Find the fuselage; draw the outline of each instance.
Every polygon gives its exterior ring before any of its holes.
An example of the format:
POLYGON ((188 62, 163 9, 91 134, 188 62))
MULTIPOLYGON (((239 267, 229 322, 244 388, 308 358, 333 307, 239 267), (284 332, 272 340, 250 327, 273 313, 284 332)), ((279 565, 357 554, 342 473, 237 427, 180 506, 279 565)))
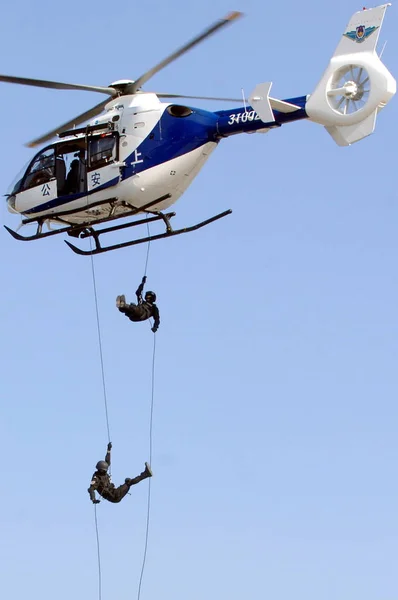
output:
POLYGON ((114 99, 108 103, 106 113, 92 122, 86 129, 64 136, 35 155, 25 172, 8 197, 9 210, 29 218, 62 217, 62 221, 68 223, 94 222, 106 215, 111 203, 119 203, 117 209, 121 216, 130 206, 139 209, 168 194, 167 199, 152 206, 150 210, 162 210, 175 203, 189 186, 221 139, 240 133, 264 132, 288 122, 306 118, 306 96, 287 100, 299 107, 293 112, 285 113, 274 111, 275 122, 264 123, 250 106, 213 112, 191 107, 161 103, 155 94, 141 94, 114 99))

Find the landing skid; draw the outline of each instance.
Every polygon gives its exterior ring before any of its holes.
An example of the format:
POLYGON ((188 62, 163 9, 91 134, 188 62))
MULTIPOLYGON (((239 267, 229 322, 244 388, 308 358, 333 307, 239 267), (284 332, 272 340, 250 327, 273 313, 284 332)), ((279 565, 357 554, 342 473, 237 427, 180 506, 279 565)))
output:
POLYGON ((95 225, 118 219, 131 217, 139 213, 145 212, 154 216, 123 224, 96 230, 90 222, 71 225, 50 231, 43 232, 42 228, 46 221, 54 221, 60 224, 66 224, 62 217, 72 213, 72 211, 59 214, 57 216, 51 215, 23 220, 21 224, 37 223, 37 232, 30 236, 23 236, 8 227, 4 226, 13 238, 20 241, 31 241, 63 233, 76 238, 94 238, 95 248, 85 251, 65 240, 66 244, 76 253, 80 255, 94 255, 155 240, 171 237, 196 230, 233 212, 228 210, 192 226, 176 230, 171 227, 170 219, 175 216, 175 212, 165 213, 150 210, 151 207, 171 197, 169 193, 138 209, 134 209, 122 214, 113 214, 118 206, 129 206, 114 199, 113 204, 108 199, 107 204, 111 203, 111 208, 109 216, 96 220, 95 225), (163 220, 166 227, 166 232, 109 246, 102 247, 99 238, 103 234, 153 222, 163 220))
POLYGON ((65 243, 76 253, 82 255, 93 255, 102 253, 160 239, 171 237, 196 230, 203 227, 212 222, 231 214, 232 210, 227 210, 195 225, 177 230, 173 230, 168 219, 176 215, 172 213, 165 214, 161 213, 154 217, 118 226, 111 227, 96 231, 92 228, 86 228, 78 237, 82 238, 93 237, 96 245, 95 249, 87 251, 82 250, 65 240, 65 243), (151 221, 159 220, 162 219, 166 225, 166 230, 164 233, 133 240, 110 246, 104 247, 100 246, 99 236, 104 233, 121 229, 121 228, 144 224, 151 221))

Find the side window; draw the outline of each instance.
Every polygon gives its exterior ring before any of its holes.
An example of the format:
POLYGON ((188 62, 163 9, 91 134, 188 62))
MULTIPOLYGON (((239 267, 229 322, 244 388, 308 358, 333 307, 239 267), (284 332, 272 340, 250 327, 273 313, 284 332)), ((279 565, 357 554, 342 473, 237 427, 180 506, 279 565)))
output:
POLYGON ((89 141, 89 163, 88 168, 91 170, 100 168, 117 160, 117 140, 115 134, 106 134, 106 135, 94 138, 89 141))
POLYGON ((36 157, 26 173, 25 177, 20 190, 21 191, 43 184, 55 178, 55 156, 53 148, 48 148, 36 156, 36 157))

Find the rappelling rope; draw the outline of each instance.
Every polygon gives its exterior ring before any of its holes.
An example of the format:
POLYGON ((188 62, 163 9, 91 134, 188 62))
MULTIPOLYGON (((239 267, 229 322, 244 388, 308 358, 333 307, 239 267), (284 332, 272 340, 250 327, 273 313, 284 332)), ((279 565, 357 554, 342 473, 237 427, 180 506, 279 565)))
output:
MULTIPOLYGON (((95 270, 94 263, 94 258, 91 253, 91 262, 92 276, 95 304, 96 313, 97 329, 99 350, 100 358, 102 381, 104 404, 105 411, 108 442, 112 441, 111 440, 110 436, 109 415, 108 410, 107 395, 105 375, 103 355, 102 344, 102 339, 100 323, 97 291, 95 270)), ((90 247, 92 251, 92 241, 90 236, 90 247)))
MULTIPOLYGON (((153 427, 154 392, 155 388, 155 370, 156 348, 156 334, 153 334, 153 341, 152 365, 151 376, 151 394, 150 407, 149 430, 149 463, 152 468, 153 427)), ((151 478, 149 478, 147 503, 146 527, 143 557, 140 576, 137 596, 137 600, 140 600, 143 577, 145 569, 149 535, 150 516, 151 506, 151 478)), ((145 265, 144 274, 146 277, 150 248, 150 241, 148 241, 145 265)), ((147 221, 147 232, 149 238, 150 236, 149 223, 147 221)))
MULTIPOLYGON (((153 417, 154 401, 155 379, 155 369, 156 347, 156 334, 154 334, 153 339, 152 371, 151 376, 152 381, 151 388, 150 416, 149 423, 149 462, 152 467, 152 457, 153 435, 153 417)), ((145 540, 143 558, 138 589, 137 600, 140 600, 141 590, 146 561, 149 533, 151 503, 151 479, 150 477, 148 487, 147 510, 146 525, 145 540)))
MULTIPOLYGON (((149 239, 147 246, 146 258, 144 272, 144 276, 146 276, 148 264, 150 248, 150 245, 151 243, 149 239)), ((150 230, 148 221, 147 220, 146 226, 147 224, 147 234, 149 238, 150 236, 150 230)), ((147 218, 148 220, 148 215, 147 214, 147 218)))
POLYGON ((100 547, 99 536, 98 526, 97 515, 97 507, 94 503, 95 525, 96 531, 97 549, 98 571, 98 584, 99 600, 103 599, 102 598, 102 584, 101 563, 100 547))
MULTIPOLYGON (((102 345, 102 339, 98 303, 98 299, 94 259, 93 255, 91 253, 91 266, 96 315, 98 340, 100 359, 104 403, 108 441, 110 443, 110 432, 109 417, 107 399, 107 395, 104 364, 102 345)), ((102 582, 101 559, 99 535, 97 515, 97 507, 94 503, 95 526, 96 532, 97 551, 98 569, 98 596, 99 600, 102 600, 102 582)), ((92 240, 90 235, 90 249, 92 252, 92 240)))
MULTIPOLYGON (((110 431, 105 374, 102 345, 102 339, 98 303, 98 299, 94 261, 93 255, 91 253, 91 265, 96 314, 98 340, 100 359, 102 380, 104 404, 105 411, 108 442, 110 442, 110 431)), ((151 375, 151 395, 150 408, 149 431, 149 464, 152 465, 153 427, 153 418, 154 398, 155 376, 156 340, 156 335, 153 335, 153 342, 152 366, 151 375)), ((141 590, 146 561, 148 545, 150 520, 151 498, 151 478, 149 478, 147 505, 146 528, 144 550, 138 590, 138 600, 140 600, 141 590)), ((97 549, 98 571, 98 594, 99 600, 102 600, 102 582, 101 559, 99 534, 96 505, 94 505, 94 509, 97 549)), ((147 246, 144 274, 146 276, 149 258, 150 246, 150 239, 147 246)), ((150 236, 149 223, 147 222, 148 237, 150 236)), ((90 236, 90 250, 92 250, 92 241, 90 236)))
MULTIPOLYGON (((98 340, 100 358, 102 382, 105 413, 108 443, 111 441, 110 434, 109 418, 107 400, 107 393, 106 386, 104 365, 102 345, 102 340, 100 323, 96 279, 94 262, 92 237, 90 234, 89 239, 90 243, 92 280, 93 284, 94 297, 95 301, 96 316, 98 340)), ((88 153, 88 129, 86 129, 85 145, 88 153)), ((89 198, 87 194, 86 199, 86 206, 89 207, 89 198)), ((86 160, 86 169, 87 167, 87 163, 88 157, 86 160)))

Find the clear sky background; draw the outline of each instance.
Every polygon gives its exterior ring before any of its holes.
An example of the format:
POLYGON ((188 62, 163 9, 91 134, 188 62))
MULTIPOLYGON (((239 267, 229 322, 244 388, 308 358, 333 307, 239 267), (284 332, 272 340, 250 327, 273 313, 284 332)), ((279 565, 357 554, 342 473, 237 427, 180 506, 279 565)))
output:
MULTIPOLYGON (((157 339, 151 523, 141 600, 397 600, 398 501, 397 380, 398 330, 396 137, 398 106, 396 97, 379 116, 375 135, 349 148, 338 148, 322 127, 302 120, 265 135, 241 135, 223 141, 177 206, 175 222, 184 227, 230 207, 234 214, 197 232, 151 245, 147 288, 156 290, 162 320, 157 339)), ((96 462, 104 456, 107 441, 90 259, 73 255, 60 237, 20 244, 1 229, 0 359, 2 475, 0 486, 0 596, 10 599, 70 600, 98 598, 94 509, 86 492, 96 462)), ((123 78, 134 78, 231 9, 244 11, 246 16, 164 70, 146 85, 146 90, 205 95, 248 96, 258 82, 273 81, 272 95, 280 98, 311 93, 322 74, 352 13, 363 6, 350 0, 271 3, 251 0, 235 5, 227 1, 114 3, 71 0, 67 3, 17 1, 2 6, 1 73, 101 85, 123 78)), ((153 335, 146 324, 133 325, 115 309, 115 296, 124 292, 130 301, 143 274, 146 246, 101 255, 95 259, 113 454, 113 479, 116 484, 139 473, 147 459, 153 335)), ((33 152, 22 145, 102 100, 100 95, 0 84, 2 139, 0 150, 0 189, 4 192, 33 152)), ((136 598, 144 546, 148 482, 143 482, 120 505, 98 504, 104 598, 136 598)), ((382 60, 398 77, 397 7, 388 8, 380 42, 388 41, 382 60)), ((3 200, 1 221, 15 228, 20 219, 8 213, 3 200)), ((214 111, 229 105, 197 102, 214 111)))

